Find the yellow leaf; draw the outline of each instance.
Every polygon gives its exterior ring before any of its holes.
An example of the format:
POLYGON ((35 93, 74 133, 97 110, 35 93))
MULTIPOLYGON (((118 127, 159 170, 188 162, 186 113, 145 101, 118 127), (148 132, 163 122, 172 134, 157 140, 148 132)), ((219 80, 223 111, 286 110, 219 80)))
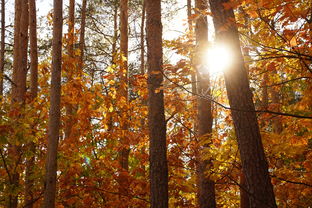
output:
POLYGON ((108 67, 107 67, 106 71, 112 73, 114 72, 114 69, 110 66, 108 67))
POLYGON ((290 41, 290 45, 293 47, 298 45, 297 40, 296 42, 296 37, 292 37, 292 39, 290 41))
POLYGON ((109 108, 109 112, 113 112, 114 109, 113 106, 110 106, 109 108))

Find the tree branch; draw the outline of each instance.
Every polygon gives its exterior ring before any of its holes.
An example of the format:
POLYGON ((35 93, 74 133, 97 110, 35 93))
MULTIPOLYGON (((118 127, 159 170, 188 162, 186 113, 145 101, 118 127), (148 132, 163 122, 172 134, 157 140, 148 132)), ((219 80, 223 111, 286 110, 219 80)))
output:
POLYGON ((165 73, 161 72, 166 79, 177 86, 178 87, 189 93, 197 96, 203 99, 209 100, 210 101, 227 110, 237 111, 244 112, 249 112, 262 113, 266 113, 283 116, 299 118, 306 119, 312 119, 312 116, 298 115, 289 113, 277 112, 266 110, 257 110, 253 111, 249 110, 239 109, 232 108, 226 105, 214 100, 211 96, 203 95, 197 94, 199 93, 194 93, 185 87, 170 79, 165 73))

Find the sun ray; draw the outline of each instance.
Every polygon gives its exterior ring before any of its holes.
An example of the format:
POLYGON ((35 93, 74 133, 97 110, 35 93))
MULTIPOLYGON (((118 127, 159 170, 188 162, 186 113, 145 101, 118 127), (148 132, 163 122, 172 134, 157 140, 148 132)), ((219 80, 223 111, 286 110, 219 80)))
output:
POLYGON ((209 47, 206 52, 204 56, 204 60, 203 61, 206 66, 208 70, 211 74, 218 74, 222 72, 228 68, 231 64, 233 60, 233 55, 230 49, 225 45, 214 45, 210 47, 209 47))

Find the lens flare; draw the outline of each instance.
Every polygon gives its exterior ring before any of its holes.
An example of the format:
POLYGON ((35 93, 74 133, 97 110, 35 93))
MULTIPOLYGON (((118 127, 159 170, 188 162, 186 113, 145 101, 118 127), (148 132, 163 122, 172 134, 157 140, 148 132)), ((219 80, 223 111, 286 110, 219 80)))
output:
POLYGON ((207 49, 207 50, 204 57, 204 63, 211 74, 217 74, 223 72, 229 68, 233 60, 233 55, 230 49, 225 45, 215 45, 211 47, 207 49))

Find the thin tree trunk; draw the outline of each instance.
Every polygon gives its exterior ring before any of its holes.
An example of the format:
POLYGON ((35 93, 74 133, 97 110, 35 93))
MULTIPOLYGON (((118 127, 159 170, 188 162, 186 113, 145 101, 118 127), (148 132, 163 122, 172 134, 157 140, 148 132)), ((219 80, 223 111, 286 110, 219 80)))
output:
POLYGON ((62 29, 63 23, 62 10, 63 4, 62 0, 54 0, 53 29, 52 56, 52 75, 51 79, 50 102, 49 122, 48 143, 48 147, 46 165, 46 175, 44 197, 44 208, 54 208, 55 206, 56 189, 57 153, 59 135, 60 123, 60 108, 61 86, 61 75, 62 53, 62 29))
MULTIPOLYGON (((200 66, 197 70, 198 85, 197 88, 199 94, 210 97, 211 96, 210 81, 210 77, 208 72, 205 67, 202 63, 204 54, 206 50, 208 43, 208 25, 206 16, 201 16, 197 20, 195 29, 197 50, 196 52, 197 56, 196 65, 200 66)), ((206 145, 200 148, 199 155, 197 159, 198 161, 197 171, 198 183, 198 200, 200 208, 212 208, 216 207, 215 194, 215 184, 205 173, 210 165, 211 161, 202 159, 202 150, 203 150, 209 147, 206 145)), ((200 97, 198 100, 198 134, 199 140, 211 138, 212 130, 213 117, 212 116, 212 108, 211 101, 204 99, 200 97)), ((207 10, 207 1, 203 0, 196 0, 195 3, 196 8, 200 11, 207 10)))
MULTIPOLYGON (((127 59, 124 61, 122 61, 121 70, 121 83, 120 92, 121 96, 125 98, 126 102, 128 102, 128 60, 127 62, 128 56, 128 0, 121 0, 120 5, 120 47, 122 55, 127 59)), ((127 136, 126 134, 122 140, 123 147, 121 153, 121 158, 120 163, 122 168, 127 171, 128 167, 129 143, 127 136)), ((123 131, 127 131, 128 129, 127 121, 123 121, 122 124, 121 128, 123 131)), ((127 115, 128 115, 127 109, 126 112, 122 112, 127 115)))
POLYGON ((37 29, 36 10, 36 0, 29 0, 29 25, 30 55, 30 64, 31 80, 30 84, 31 98, 34 99, 37 97, 38 89, 38 56, 37 37, 37 29))
MULTIPOLYGON (((30 51, 30 66, 31 78, 30 87, 31 99, 33 100, 37 97, 38 89, 38 58, 37 39, 36 6, 36 0, 29 0, 29 29, 30 51)), ((29 146, 29 150, 32 154, 31 157, 26 159, 26 165, 25 188, 25 208, 33 208, 33 198, 34 200, 33 192, 33 188, 34 184, 33 175, 35 159, 35 152, 36 148, 34 142, 32 142, 27 146, 29 146)))
POLYGON ((20 59, 19 58, 19 52, 20 26, 21 15, 22 11, 21 2, 20 0, 15 0, 15 9, 14 28, 14 38, 13 57, 13 74, 12 93, 12 97, 17 94, 17 83, 14 82, 15 79, 16 81, 17 72, 19 64, 18 63, 20 59))
MULTIPOLYGON (((69 57, 73 59, 74 57, 74 38, 75 14, 75 0, 70 0, 69 3, 69 12, 68 31, 68 42, 67 49, 69 57)), ((65 131, 64 129, 66 139, 70 137, 72 134, 72 130, 74 123, 73 114, 74 108, 72 104, 71 103, 67 103, 65 107, 66 109, 66 113, 67 119, 65 123, 65 131)), ((73 78, 74 74, 74 69, 70 69, 67 74, 67 82, 71 82, 73 78)))
POLYGON ((163 62, 162 43, 162 34, 161 11, 161 0, 146 0, 147 34, 147 49, 148 57, 147 55, 148 71, 148 106, 149 112, 148 119, 150 143, 149 151, 150 169, 150 194, 151 208, 168 208, 168 173, 167 156, 166 133, 166 125, 164 111, 164 97, 163 90, 158 88, 162 87, 163 77, 163 71, 162 66, 163 62))
MULTIPOLYGON (((12 103, 13 105, 16 101, 17 93, 17 87, 16 83, 17 77, 18 68, 19 54, 20 25, 21 14, 22 12, 21 10, 22 2, 18 0, 15 0, 15 9, 14 30, 14 37, 13 58, 13 74, 12 95, 12 103)), ((18 174, 13 174, 15 173, 11 172, 12 176, 12 178, 9 177, 9 182, 10 186, 12 183, 13 187, 13 190, 11 188, 7 191, 10 193, 8 199, 7 203, 9 208, 13 208, 17 207, 17 196, 11 193, 14 190, 14 183, 18 182, 18 174)), ((8 150, 8 155, 12 157, 12 161, 14 161, 17 156, 17 147, 15 146, 11 146, 11 144, 8 150)), ((14 167, 12 167, 11 170, 14 170, 14 167)))
MULTIPOLYGON (((128 104, 128 60, 127 62, 128 56, 128 0, 121 0, 120 3, 120 48, 122 56, 124 56, 126 60, 122 60, 120 73, 121 79, 120 94, 128 104)), ((129 106, 125 104, 122 116, 121 128, 124 133, 122 134, 121 143, 122 146, 119 158, 119 162, 121 167, 120 173, 119 184, 119 190, 122 194, 121 198, 126 199, 123 196, 127 194, 129 190, 128 183, 128 179, 127 174, 129 167, 128 161, 130 148, 129 143, 129 139, 126 132, 128 131, 128 121, 127 123, 129 113, 127 107, 129 106)), ((127 207, 127 201, 124 201, 122 207, 127 207)))
POLYGON ((75 20, 75 0, 69 0, 69 12, 68 29, 68 35, 69 39, 68 48, 67 48, 69 56, 72 57, 74 56, 74 32, 75 20))
MULTIPOLYGON (((191 19, 192 13, 192 0, 187 0, 187 8, 188 24, 190 36, 190 38, 193 38, 193 20, 191 19)), ((192 93, 194 96, 197 92, 196 76, 196 72, 194 70, 191 74, 192 89, 192 93)), ((190 58, 191 66, 194 67, 193 62, 193 58, 192 53, 190 58)))
POLYGON ((141 74, 144 75, 145 73, 145 46, 144 42, 145 34, 144 32, 145 28, 145 19, 146 5, 145 1, 147 0, 143 0, 142 10, 141 23, 141 29, 140 44, 141 50, 140 48, 141 52, 140 50, 141 54, 140 56, 141 66, 140 64, 141 74))
POLYGON ((112 47, 112 63, 116 62, 115 61, 116 49, 118 34, 118 7, 117 2, 114 6, 114 33, 112 47))
POLYGON ((255 208, 272 208, 277 207, 276 204, 273 189, 268 171, 268 164, 266 160, 262 143, 253 100, 253 96, 249 86, 248 78, 245 70, 243 57, 241 52, 238 31, 235 22, 235 17, 232 9, 224 9, 224 3, 229 2, 226 0, 210 0, 211 10, 213 16, 213 20, 215 28, 217 41, 227 45, 232 51, 235 57, 233 62, 230 68, 226 70, 224 74, 228 98, 232 110, 231 111, 233 119, 243 168, 243 172, 246 178, 247 190, 249 194, 250 203, 250 207, 255 208))
POLYGON ((87 0, 83 0, 82 2, 81 17, 80 38, 79 42, 80 58, 80 71, 82 72, 83 67, 84 63, 84 58, 85 40, 85 30, 86 18, 86 14, 87 0))
MULTIPOLYGON (((3 87, 4 89, 3 82, 4 73, 5 55, 5 0, 2 0, 1 3, 1 45, 0 62, 0 97, 4 96, 3 95, 3 87)), ((1 97, 0 99, 1 101, 1 97)))

